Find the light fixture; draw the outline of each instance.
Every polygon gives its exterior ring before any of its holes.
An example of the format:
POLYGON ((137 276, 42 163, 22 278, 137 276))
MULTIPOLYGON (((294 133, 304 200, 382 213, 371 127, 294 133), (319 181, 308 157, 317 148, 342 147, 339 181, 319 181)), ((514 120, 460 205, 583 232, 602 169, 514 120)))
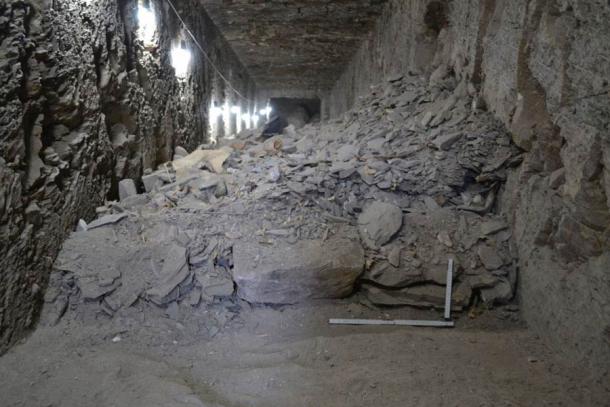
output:
POLYGON ((155 45, 156 19, 155 15, 149 3, 140 2, 138 6, 138 33, 145 46, 151 46, 155 45))
POLYGON ((235 105, 231 107, 231 113, 236 114, 240 113, 241 112, 241 108, 240 107, 235 105))
POLYGON ((260 114, 268 117, 272 111, 272 108, 269 106, 268 106, 263 109, 260 110, 260 114))
POLYGON ((186 78, 191 58, 191 54, 189 50, 187 50, 183 41, 179 47, 173 47, 171 51, 171 60, 173 68, 174 68, 176 77, 182 79, 186 78))
POLYGON ((258 124, 259 119, 260 119, 259 115, 255 114, 251 117, 254 127, 255 125, 255 128, 258 124))
POLYGON ((245 123, 246 130, 251 128, 251 115, 248 113, 244 113, 242 116, 242 118, 245 123))
POLYGON ((229 105, 228 102, 225 102, 223 106, 223 120, 225 124, 225 130, 228 130, 228 128, 230 117, 230 110, 231 110, 229 105))
POLYGON ((211 121, 215 122, 218 118, 218 117, 222 116, 223 112, 223 109, 219 107, 215 106, 212 106, 210 109, 210 115, 211 121))

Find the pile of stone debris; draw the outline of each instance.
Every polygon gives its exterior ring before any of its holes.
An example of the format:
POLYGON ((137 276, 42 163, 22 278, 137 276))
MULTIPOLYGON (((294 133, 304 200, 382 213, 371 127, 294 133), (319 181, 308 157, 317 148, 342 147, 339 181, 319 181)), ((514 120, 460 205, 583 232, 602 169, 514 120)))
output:
POLYGON ((443 307, 447 258, 454 258, 456 268, 452 309, 459 311, 475 300, 490 304, 507 303, 514 295, 517 269, 509 245, 511 230, 502 217, 495 213, 497 197, 506 178, 506 169, 519 164, 520 153, 500 124, 480 107, 473 90, 449 77, 431 85, 417 77, 397 77, 377 87, 341 120, 300 128, 288 127, 280 134, 264 139, 262 130, 245 131, 234 140, 226 140, 219 146, 203 146, 190 154, 179 148, 173 161, 143 175, 140 195, 133 180, 123 180, 119 186, 121 200, 97 209, 100 217, 89 224, 81 221, 59 254, 46 299, 48 314, 54 322, 69 309, 81 314, 87 312, 112 316, 134 307, 162 309, 171 316, 180 308, 231 302, 238 298, 253 303, 287 304, 317 298, 347 297, 357 287, 371 304, 443 307))

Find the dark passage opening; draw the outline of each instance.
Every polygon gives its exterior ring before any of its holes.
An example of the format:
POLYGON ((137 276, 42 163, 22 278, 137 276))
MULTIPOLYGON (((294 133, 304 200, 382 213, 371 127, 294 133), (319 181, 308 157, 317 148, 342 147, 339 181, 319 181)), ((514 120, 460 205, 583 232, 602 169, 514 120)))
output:
POLYGON ((283 129, 292 124, 296 130, 309 123, 319 122, 321 105, 320 99, 314 98, 310 99, 304 98, 270 98, 270 105, 272 109, 271 118, 265 130, 265 134, 274 134, 281 133, 283 129))

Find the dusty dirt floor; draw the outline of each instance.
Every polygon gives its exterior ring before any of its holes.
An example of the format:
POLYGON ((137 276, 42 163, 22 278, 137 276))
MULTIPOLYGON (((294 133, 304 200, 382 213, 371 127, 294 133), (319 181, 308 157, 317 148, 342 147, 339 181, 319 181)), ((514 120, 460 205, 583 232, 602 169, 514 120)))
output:
MULTIPOLYGON (((57 326, 40 328, 25 341, 0 358, 0 405, 33 407, 106 406, 351 406, 606 406, 610 396, 607 385, 591 379, 584 368, 570 365, 552 353, 519 322, 518 313, 511 315, 499 310, 489 311, 472 319, 462 315, 455 329, 331 326, 327 322, 329 317, 402 318, 439 318, 439 312, 406 309, 373 310, 352 299, 317 302, 304 305, 277 307, 251 307, 244 302, 229 322, 210 339, 189 335, 189 327, 161 316, 138 322, 138 316, 102 324, 62 320, 57 326)), ((206 315, 193 316, 192 322, 206 315)))

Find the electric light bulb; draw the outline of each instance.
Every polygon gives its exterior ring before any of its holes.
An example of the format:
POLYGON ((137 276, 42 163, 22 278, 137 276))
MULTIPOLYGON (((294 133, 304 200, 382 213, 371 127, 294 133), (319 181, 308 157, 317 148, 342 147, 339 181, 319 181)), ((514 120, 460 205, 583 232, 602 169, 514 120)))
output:
POLYGON ((186 78, 191 58, 191 53, 187 49, 179 47, 174 47, 171 51, 171 57, 172 65, 175 70, 175 76, 181 79, 186 78))
POLYGON ((146 7, 143 5, 138 5, 138 28, 139 35, 143 42, 145 46, 150 46, 155 44, 154 40, 156 28, 156 18, 154 13, 151 9, 146 7))
POLYGON ((212 121, 216 121, 218 118, 218 117, 222 116, 223 112, 223 111, 221 108, 214 106, 210 108, 210 116, 212 120, 212 121))

